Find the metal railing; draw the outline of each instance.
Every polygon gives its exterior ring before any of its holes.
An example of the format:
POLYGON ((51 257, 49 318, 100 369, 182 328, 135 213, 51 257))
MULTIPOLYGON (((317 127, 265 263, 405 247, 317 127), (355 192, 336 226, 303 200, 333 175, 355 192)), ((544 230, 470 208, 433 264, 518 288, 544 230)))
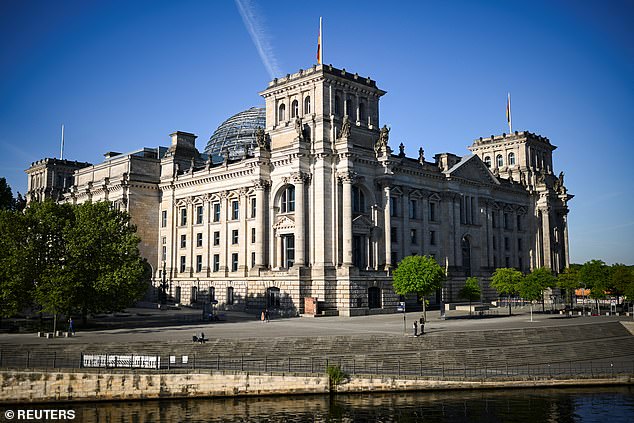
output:
MULTIPOLYGON (((344 373, 351 375, 376 375, 414 377, 425 377, 443 379, 485 379, 545 377, 550 378, 607 378, 626 375, 634 376, 634 359, 629 358, 586 361, 569 361, 534 364, 497 363, 486 364, 476 367, 465 364, 437 364, 431 365, 421 357, 367 356, 316 357, 308 356, 264 356, 256 357, 245 355, 226 356, 209 354, 171 355, 155 355, 159 364, 156 369, 142 369, 146 371, 189 370, 199 370, 299 373, 323 374, 329 366, 339 366, 344 373)), ((0 351, 0 368, 9 369, 72 369, 85 368, 83 354, 51 351, 21 353, 0 351)), ((108 369, 133 367, 124 360, 112 359, 113 355, 94 368, 108 369)), ((146 358, 151 354, 138 354, 146 358)))

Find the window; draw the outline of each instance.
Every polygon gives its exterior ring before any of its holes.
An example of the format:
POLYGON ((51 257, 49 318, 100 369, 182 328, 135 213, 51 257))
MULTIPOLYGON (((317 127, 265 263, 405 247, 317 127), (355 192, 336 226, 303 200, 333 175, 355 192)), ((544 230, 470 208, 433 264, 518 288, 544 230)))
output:
POLYGON ((375 308, 381 308, 381 289, 377 287, 372 287, 368 288, 368 308, 372 309, 375 308))
POLYGON ((491 215, 492 217, 492 227, 495 228, 497 227, 497 214, 494 210, 491 215))
POLYGON ((219 231, 215 231, 213 234, 213 245, 216 246, 220 245, 220 233, 219 231))
POLYGON ((417 200, 410 200, 409 203, 409 218, 412 219, 416 219, 417 217, 417 200))
POLYGON ((281 122, 285 121, 286 119, 285 112, 286 114, 285 105, 283 103, 279 105, 278 112, 278 121, 281 122))
POLYGON ((203 206, 197 206, 196 209, 196 224, 202 224, 203 222, 203 206))
POLYGON ((294 263, 294 235, 282 235, 282 263, 283 267, 287 268, 291 268, 294 263))
POLYGON ((394 251, 392 251, 391 254, 391 261, 393 266, 397 266, 398 264, 398 253, 394 251))
POLYGON ((279 308, 280 306, 280 289, 276 287, 268 287, 266 293, 267 303, 267 307, 270 308, 279 308))
POLYGON ((164 244, 162 247, 162 261, 166 261, 166 247, 164 244))
POLYGON ((417 233, 416 229, 411 229, 410 232, 410 241, 412 245, 417 245, 417 233))
POLYGON ((255 256, 256 258, 255 252, 252 252, 251 255, 251 267, 254 268, 255 266, 255 256))
POLYGON ((503 228, 508 230, 509 228, 510 230, 509 219, 509 215, 508 213, 504 213, 503 216, 503 228))
POLYGON ((161 227, 166 227, 167 225, 167 211, 165 210, 164 209, 161 213, 161 227))
POLYGON ((311 112, 311 101, 310 96, 306 96, 304 100, 304 114, 310 114, 311 112))
POLYGON ((515 154, 512 152, 508 154, 508 165, 511 166, 515 165, 515 154))
POLYGON ((429 232, 430 240, 430 245, 436 245, 436 231, 431 231, 429 232))
POLYGON ((503 165, 503 156, 501 155, 497 155, 496 158, 496 163, 497 167, 502 167, 503 165))
POLYGON ((299 114, 298 100, 293 100, 291 104, 291 118, 294 118, 298 116, 299 114))
POLYGON ((517 240, 517 245, 518 251, 522 251, 523 246, 522 244, 522 240, 523 239, 519 238, 517 240))
POLYGON ((256 198, 251 198, 251 218, 256 218, 257 206, 256 198))
POLYGON ((432 202, 430 202, 429 205, 429 220, 433 222, 436 221, 436 204, 432 202))
POLYGON ((226 294, 226 304, 229 305, 233 305, 234 303, 234 288, 232 287, 227 287, 226 294))
POLYGON ((391 239, 391 243, 396 243, 398 242, 398 238, 397 229, 396 227, 391 227, 391 233, 390 231, 391 239))
POLYGON ((213 272, 218 272, 219 270, 220 258, 219 254, 214 254, 213 257, 213 272))
POLYGON ((504 237, 504 248, 505 250, 509 250, 509 239, 508 237, 504 237))
POLYGON ((334 105, 335 109, 334 114, 337 115, 341 115, 341 102, 340 97, 336 95, 335 98, 335 103, 334 105))
POLYGON ((232 253, 232 272, 234 272, 238 270, 238 253, 232 253))
POLYGON ((198 247, 202 247, 203 243, 203 234, 201 233, 197 233, 196 236, 196 246, 198 247))
POLYGON ((201 272, 202 270, 202 255, 197 255, 196 258, 196 272, 201 272))
POLYGON ((521 215, 518 214, 516 217, 517 229, 518 230, 522 230, 522 227, 521 220, 522 222, 521 215))
POLYGON ((518 267, 520 271, 521 270, 523 269, 523 262, 522 257, 518 257, 518 265, 519 263, 518 267))
POLYGON ((180 240, 180 247, 182 248, 186 248, 186 235, 181 235, 180 240))
POLYGON ((295 187, 291 185, 285 188, 282 194, 281 203, 281 213, 295 212, 295 187))
POLYGON ((214 203, 213 206, 213 210, 214 212, 213 217, 213 221, 215 222, 219 222, 220 220, 220 203, 214 203))
POLYGON ((238 220, 239 218, 239 201, 235 200, 233 201, 232 202, 232 219, 234 220, 238 220))
POLYGON ((251 231, 251 243, 255 243, 256 241, 256 228, 252 228, 251 231))
POLYGON ((367 119, 366 118, 365 103, 361 102, 359 105, 359 119, 362 123, 363 122, 367 119))
POLYGON ((186 257, 184 256, 180 256, 180 273, 186 272, 185 271, 186 267, 186 257))
POLYGON ((493 241, 492 239, 493 245, 492 247, 494 251, 495 250, 497 249, 497 240, 496 236, 493 236, 493 241))
POLYGON ((390 196, 390 216, 393 217, 397 217, 398 215, 398 197, 396 197, 392 196, 391 198, 390 196))
POLYGON ((232 230, 232 244, 238 244, 239 233, 238 230, 232 230))
POLYGON ((216 300, 215 295, 215 287, 211 286, 209 288, 209 297, 210 301, 214 301, 216 300))
POLYGON ((505 266, 506 268, 510 268, 510 257, 505 257, 505 266))
POLYGON ((365 213, 365 197, 363 192, 358 186, 353 186, 352 189, 353 213, 365 213))
POLYGON ((181 208, 181 226, 185 226, 187 223, 187 209, 185 208, 181 208))
POLYGON ((354 119, 353 112, 353 108, 352 101, 351 99, 347 99, 346 102, 345 107, 346 105, 346 112, 347 116, 351 119, 354 119))
POLYGON ((490 168, 491 166, 491 157, 489 156, 485 156, 484 158, 484 162, 486 166, 490 168))

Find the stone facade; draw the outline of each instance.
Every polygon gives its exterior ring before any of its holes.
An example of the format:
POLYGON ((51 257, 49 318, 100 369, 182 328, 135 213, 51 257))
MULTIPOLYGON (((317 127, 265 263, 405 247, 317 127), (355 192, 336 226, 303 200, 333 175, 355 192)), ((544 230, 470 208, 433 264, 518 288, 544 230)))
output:
POLYGON ((380 128, 378 99, 385 94, 373 80, 328 66, 320 65, 272 81, 261 94, 265 101, 266 127, 257 134, 257 145, 237 158, 226 153, 221 164, 196 149, 196 136, 186 132, 174 132, 169 150, 144 150, 142 155, 128 154, 75 172, 75 185, 64 196, 65 201, 106 200, 127 207, 144 241, 142 251, 154 268, 156 285, 162 284, 176 303, 216 300, 224 309, 261 310, 266 307, 291 315, 303 312, 304 297, 317 297, 319 310, 332 314, 353 315, 394 311, 399 298, 392 290, 391 271, 403 257, 413 254, 433 255, 447 270, 449 278, 443 294, 446 301, 458 300, 457 293, 467 276, 476 276, 483 282, 485 298, 495 294, 487 288, 491 272, 498 267, 515 267, 525 272, 537 267, 548 267, 557 272, 568 266, 567 203, 571 198, 563 184, 563 174, 553 175, 552 151, 556 148, 545 138, 526 132, 477 139, 470 148, 472 154, 461 157, 450 153, 439 153, 429 162, 421 146, 418 157, 406 157, 402 143, 397 153, 389 145, 389 128, 380 128))

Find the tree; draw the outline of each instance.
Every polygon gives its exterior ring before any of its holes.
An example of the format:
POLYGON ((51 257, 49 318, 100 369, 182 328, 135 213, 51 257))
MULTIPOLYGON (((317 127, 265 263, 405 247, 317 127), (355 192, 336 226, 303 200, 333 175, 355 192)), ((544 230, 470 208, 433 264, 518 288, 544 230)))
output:
POLYGON ((619 297, 623 295, 628 289, 630 285, 634 284, 634 274, 631 268, 623 264, 617 263, 611 266, 611 279, 610 284, 612 293, 617 296, 617 304, 619 301, 619 297))
POLYGON ((1 176, 0 181, 0 210, 14 210, 14 201, 12 191, 5 178, 1 176))
POLYGON ((67 233, 68 265, 73 269, 73 293, 74 303, 81 311, 82 318, 85 323, 88 313, 120 310, 128 307, 143 296, 147 288, 147 273, 138 249, 139 238, 135 235, 136 229, 130 222, 130 218, 127 213, 115 210, 107 202, 85 203, 74 207, 75 224, 67 233))
MULTIPOLYGON (((556 280, 552 273, 551 269, 545 268, 536 268, 529 274, 525 278, 529 279, 528 284, 535 285, 541 287, 540 296, 542 303, 542 311, 546 311, 544 309, 544 291, 549 288, 556 286, 556 280)), ((527 298, 523 296, 523 294, 522 297, 527 298)))
POLYGON ((393 286, 396 294, 401 295, 418 294, 423 300, 423 313, 426 321, 426 310, 424 297, 441 288, 445 275, 444 271, 439 265, 434 258, 427 256, 420 256, 416 255, 406 257, 399 263, 393 274, 393 286))
POLYGON ((600 309, 599 300, 605 298, 606 298, 606 292, 609 288, 610 276, 610 269, 602 260, 592 260, 583 264, 579 272, 579 281, 590 289, 590 297, 596 300, 597 312, 600 315, 600 309))
POLYGON ((459 293, 459 297, 469 300, 469 313, 471 316, 471 305, 472 301, 480 298, 481 292, 478 279, 475 277, 470 277, 466 279, 465 284, 459 293))
POLYGON ((33 280, 29 265, 30 259, 28 254, 27 241, 28 226, 26 217, 21 213, 0 209, 0 317, 10 317, 32 304, 32 290, 33 280))
POLYGON ((575 291, 580 285, 579 278, 579 274, 578 270, 574 267, 568 267, 562 272, 558 274, 557 279, 557 286, 561 289, 565 289, 570 301, 570 309, 574 308, 573 307, 573 295, 575 291))
POLYGON ((531 321, 533 321, 533 302, 540 299, 543 301, 543 292, 548 283, 552 284, 552 282, 548 282, 548 275, 553 281, 554 278, 548 269, 542 269, 536 269, 530 274, 520 279, 518 286, 518 291, 521 297, 529 301, 530 301, 531 321))
POLYGON ((522 273, 516 269, 508 268, 497 268, 492 276, 491 282, 491 286, 498 291, 500 295, 506 294, 508 299, 509 311, 509 316, 512 315, 510 297, 518 293, 519 285, 523 277, 522 273))

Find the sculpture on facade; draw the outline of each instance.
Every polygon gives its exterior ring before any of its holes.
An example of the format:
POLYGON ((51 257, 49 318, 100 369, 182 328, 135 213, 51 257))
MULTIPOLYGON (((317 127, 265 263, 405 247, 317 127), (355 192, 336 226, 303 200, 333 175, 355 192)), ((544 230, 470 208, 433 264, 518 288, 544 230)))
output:
POLYGON ((258 126, 255 131, 256 141, 257 146, 260 148, 266 149, 267 147, 265 133, 262 127, 258 126))
POLYGON ((346 114, 343 118, 341 130, 339 139, 340 138, 346 138, 350 136, 350 123, 349 119, 347 115, 346 114))
POLYGON ((294 124, 295 130, 299 139, 302 139, 303 131, 302 119, 298 116, 295 119, 294 124))
POLYGON ((375 152, 379 152, 385 148, 387 154, 387 149, 390 129, 385 125, 380 129, 379 138, 375 145, 375 152))

